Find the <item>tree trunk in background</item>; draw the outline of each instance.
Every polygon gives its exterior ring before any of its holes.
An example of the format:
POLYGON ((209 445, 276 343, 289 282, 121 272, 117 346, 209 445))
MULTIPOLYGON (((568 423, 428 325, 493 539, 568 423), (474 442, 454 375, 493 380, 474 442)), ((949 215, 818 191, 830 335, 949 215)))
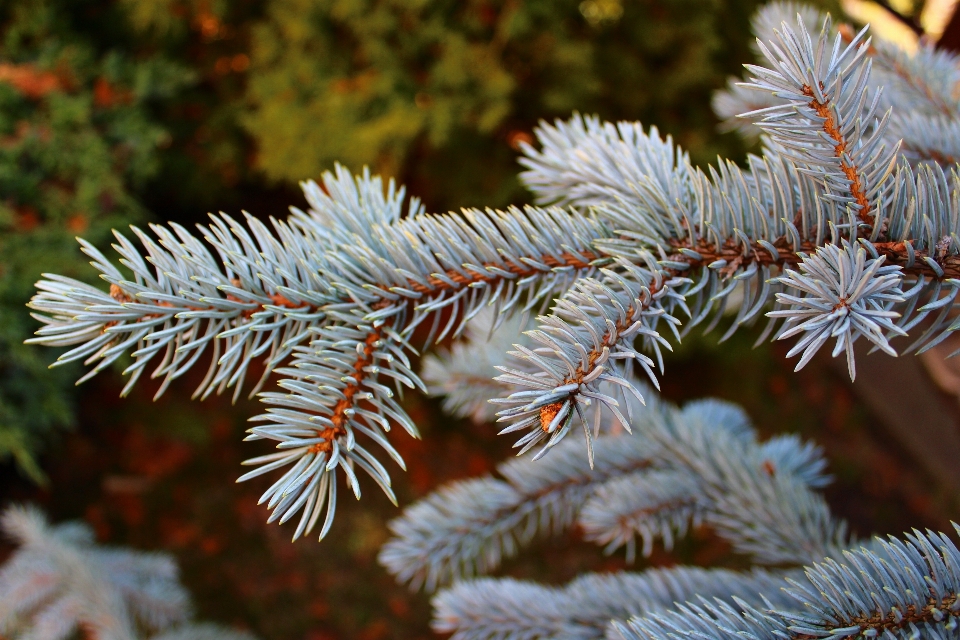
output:
MULTIPOLYGON (((960 425, 957 397, 941 392, 931 378, 922 358, 906 352, 896 359, 879 352, 867 355, 871 347, 865 339, 856 343, 857 376, 853 386, 855 393, 870 407, 886 428, 921 467, 943 487, 947 488, 960 486, 960 425)), ((835 358, 835 366, 846 376, 845 358, 835 358)), ((939 353, 933 356, 943 358, 946 354, 939 353)))

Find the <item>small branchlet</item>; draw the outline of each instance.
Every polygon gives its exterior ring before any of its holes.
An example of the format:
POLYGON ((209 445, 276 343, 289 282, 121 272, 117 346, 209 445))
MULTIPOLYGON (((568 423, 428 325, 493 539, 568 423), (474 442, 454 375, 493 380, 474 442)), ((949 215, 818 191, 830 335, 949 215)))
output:
POLYGON ((789 288, 803 293, 801 297, 779 292, 776 300, 787 309, 770 312, 767 316, 787 318, 777 339, 785 339, 801 333, 805 335, 789 353, 788 358, 803 351, 803 356, 795 369, 800 370, 829 338, 837 338, 833 356, 845 351, 851 380, 855 378, 853 343, 861 336, 865 336, 880 349, 892 356, 898 355, 889 344, 886 334, 903 336, 907 333, 892 322, 899 314, 891 310, 894 304, 906 300, 900 288, 901 268, 895 265, 883 267, 884 256, 867 260, 865 250, 843 241, 841 246, 831 245, 818 249, 815 254, 805 256, 800 266, 801 273, 787 269, 779 281, 789 288))
POLYGON ((494 402, 513 406, 498 413, 499 421, 513 421, 499 433, 508 433, 529 428, 529 432, 515 444, 522 454, 543 440, 547 441, 534 459, 541 457, 567 434, 575 416, 579 418, 587 442, 589 459, 592 466, 592 439, 598 437, 601 420, 600 406, 607 407, 625 429, 630 430, 630 420, 619 411, 620 404, 614 396, 600 392, 600 384, 607 383, 634 394, 642 405, 643 397, 624 375, 633 366, 639 366, 656 386, 655 361, 635 349, 634 344, 641 338, 653 347, 662 369, 661 345, 669 349, 670 345, 655 329, 662 319, 679 338, 675 327, 681 322, 667 311, 675 306, 683 307, 683 298, 675 290, 689 281, 679 278, 663 279, 659 269, 643 269, 620 259, 615 264, 619 269, 601 269, 604 279, 584 278, 559 300, 551 315, 540 318, 540 328, 527 334, 532 340, 542 346, 532 349, 519 345, 510 353, 540 370, 531 372, 499 367, 504 373, 497 381, 526 389, 494 402), (593 402, 597 405, 590 421, 583 414, 593 402))

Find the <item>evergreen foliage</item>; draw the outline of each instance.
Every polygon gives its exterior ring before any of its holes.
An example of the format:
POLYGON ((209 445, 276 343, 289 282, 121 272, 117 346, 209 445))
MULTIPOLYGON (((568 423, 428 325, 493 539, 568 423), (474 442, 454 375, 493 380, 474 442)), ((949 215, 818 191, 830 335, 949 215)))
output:
MULTIPOLYGON (((524 179, 541 206, 430 215, 391 181, 339 168, 303 186, 310 208, 268 223, 217 215, 195 235, 176 223, 132 230, 140 245, 116 232, 117 263, 86 241, 81 245, 109 287, 105 290, 61 275, 45 274, 30 305, 43 325, 33 343, 70 348, 57 363, 85 362, 93 375, 126 355, 131 386, 148 367, 166 386, 206 356, 211 364, 196 394, 241 393, 253 360, 263 363, 255 394, 275 372, 280 390, 259 393, 266 407, 246 439, 271 441, 276 451, 250 459, 242 481, 270 472, 276 479, 260 499, 281 523, 299 516, 292 538, 330 531, 340 481, 360 498, 359 468, 394 501, 384 455, 404 466, 387 435, 396 424, 415 437, 417 428, 400 403, 402 389, 427 391, 411 360, 421 346, 460 336, 475 315, 491 311, 469 343, 429 362, 431 385, 463 375, 463 360, 496 364, 502 434, 520 432, 516 447, 536 454, 500 467, 501 477, 459 482, 412 506, 392 525, 396 537, 383 548, 380 560, 402 581, 436 590, 437 627, 459 639, 553 637, 667 638, 958 637, 960 552, 948 535, 916 532, 903 539, 856 541, 817 491, 827 482, 820 450, 789 436, 760 441, 740 409, 710 400, 679 408, 655 400, 667 350, 695 325, 716 326, 727 314, 728 335, 767 317, 760 339, 795 339, 799 370, 831 337, 855 377, 854 342, 862 337, 888 353, 925 350, 960 327, 951 313, 960 289, 960 173, 931 131, 947 131, 960 113, 950 76, 920 73, 925 64, 959 65, 955 58, 925 50, 910 59, 873 46, 867 36, 787 5, 772 5, 756 21, 766 66, 748 65, 746 88, 765 97, 744 116, 760 133, 761 154, 749 156, 744 168, 727 159, 703 170, 658 130, 579 117, 538 128, 539 147, 524 145, 524 179), (655 541, 668 546, 697 522, 707 524, 739 553, 773 569, 744 574, 686 568, 613 577, 589 576, 559 590, 514 581, 464 580, 490 571, 533 539, 575 524, 608 550, 649 553, 655 541), (521 327, 537 316, 506 362, 476 337, 499 329, 513 315, 521 327), (911 130, 895 114, 919 102, 941 111, 912 110, 911 130), (781 580, 786 591, 756 595, 781 580)), ((476 396, 456 391, 449 407, 476 414, 476 396)), ((738 88, 720 102, 729 106, 746 96, 738 88)))
POLYGON ((401 580, 434 591, 437 586, 496 569, 503 557, 514 555, 538 535, 555 534, 577 523, 587 538, 606 546, 609 552, 626 545, 628 556, 634 556, 638 536, 643 553, 648 556, 655 540, 669 541, 684 533, 692 520, 708 522, 738 550, 754 555, 757 561, 772 564, 804 562, 847 544, 845 525, 830 518, 826 505, 811 489, 825 485, 824 462, 818 450, 788 436, 760 443, 740 408, 714 400, 695 401, 680 411, 661 404, 644 408, 630 395, 633 433, 603 436, 596 440, 593 469, 583 457, 580 443, 566 441, 541 460, 523 459, 503 464, 498 471, 506 480, 483 478, 455 484, 408 508, 391 526, 397 536, 382 549, 380 561, 401 580), (797 512, 780 505, 783 500, 797 506, 797 512), (776 523, 777 533, 766 529, 776 523))
POLYGON ((108 230, 156 216, 193 222, 199 210, 234 210, 240 202, 254 210, 271 196, 262 179, 293 185, 341 160, 357 171, 364 163, 409 182, 436 208, 484 201, 499 205, 526 198, 515 177, 513 151, 539 118, 563 115, 578 106, 615 118, 640 116, 671 128, 703 158, 741 151, 736 138, 717 139, 712 118, 702 106, 747 50, 743 43, 754 0, 720 3, 541 0, 537 2, 343 2, 275 0, 231 3, 196 0, 44 0, 37 2, 12 1, 0 6, 0 129, 4 174, 0 186, 3 262, 0 301, 0 456, 14 455, 19 467, 37 480, 43 478, 34 458, 52 430, 75 422, 75 396, 68 385, 76 373, 41 374, 42 358, 21 344, 33 326, 22 308, 32 292, 37 268, 84 279, 86 273, 71 236, 80 234, 101 250, 109 241, 108 230))
MULTIPOLYGON (((381 550, 381 563, 400 580, 433 592, 434 628, 457 639, 528 638, 726 638, 741 635, 752 638, 875 637, 956 638, 960 557, 955 542, 941 534, 913 532, 905 539, 859 541, 850 537, 843 522, 834 517, 816 490, 830 482, 820 450, 790 435, 760 441, 740 408, 717 400, 701 400, 679 408, 659 401, 635 408, 631 433, 603 435, 595 441, 595 469, 590 469, 578 443, 565 440, 540 461, 522 457, 497 469, 503 480, 488 477, 453 483, 409 507, 391 526, 395 536, 381 550), (747 572, 690 567, 580 576, 565 586, 549 587, 527 581, 474 577, 495 571, 503 558, 517 554, 539 536, 554 535, 576 524, 589 542, 605 545, 608 553, 626 545, 629 558, 638 545, 646 556, 657 542, 667 547, 696 523, 705 523, 755 564, 772 566, 747 572)), ((499 345, 476 340, 458 349, 463 360, 493 359, 499 345)), ((470 406, 462 404, 457 413, 469 416, 470 406)), ((474 335, 488 328, 481 322, 474 335)))
POLYGON ((794 610, 783 610, 766 601, 760 610, 739 599, 735 608, 722 602, 680 605, 676 610, 632 620, 628 625, 614 623, 615 633, 626 640, 634 638, 666 638, 678 635, 708 638, 724 638, 734 634, 757 638, 808 637, 832 637, 953 638, 957 636, 958 588, 960 552, 952 540, 943 534, 913 532, 905 541, 876 539, 875 550, 866 548, 845 552, 842 562, 828 559, 807 569, 803 580, 788 580, 786 594, 795 600, 794 610))
POLYGON ((247 215, 247 228, 222 213, 200 229, 204 242, 179 225, 151 227, 158 240, 134 228, 148 258, 119 232, 116 246, 128 276, 87 241, 82 246, 109 285, 108 292, 58 275, 42 281, 31 305, 45 325, 31 342, 72 348, 57 361, 95 364, 84 379, 131 352, 128 389, 154 360, 153 376, 165 379, 158 393, 211 350, 209 371, 196 393, 240 392, 253 357, 266 365, 255 392, 279 365, 281 391, 261 394, 268 407, 249 438, 275 440, 280 451, 248 461, 260 467, 242 478, 290 466, 263 498, 282 521, 303 509, 300 530, 310 531, 323 505, 332 518, 336 467, 343 469, 347 484, 359 495, 353 469, 358 465, 392 497, 388 472, 357 438, 375 443, 399 463, 399 456, 383 435, 395 421, 416 437, 417 430, 384 382, 425 390, 409 359, 417 325, 430 326, 426 342, 457 334, 484 306, 493 306, 499 318, 553 306, 513 354, 520 366, 503 368, 499 379, 514 391, 494 401, 508 407, 497 413, 507 432, 521 431, 521 453, 538 444, 540 457, 580 423, 592 466, 592 444, 609 416, 629 431, 634 416, 628 396, 645 401, 630 373, 639 367, 654 386, 671 338, 712 317, 716 323, 736 286, 743 290, 730 331, 756 320, 774 303, 764 336, 807 333, 794 351, 804 350, 799 369, 831 335, 855 376, 852 344, 861 334, 891 352, 887 334, 903 335, 932 315, 912 349, 935 344, 955 328, 948 314, 960 284, 953 276, 959 243, 955 231, 960 210, 951 193, 958 179, 933 161, 915 167, 898 159, 899 142, 885 138, 890 114, 874 119, 882 90, 867 91, 871 61, 864 31, 845 44, 826 19, 819 40, 813 40, 802 21, 763 48, 772 68, 752 67, 755 89, 774 92, 785 104, 764 110, 765 156, 750 156, 746 172, 728 161, 708 173, 695 169, 671 141, 633 125, 614 126, 583 118, 540 128, 541 150, 527 146, 525 179, 541 200, 571 205, 426 216, 416 199, 368 174, 352 177, 343 168, 304 188, 311 208, 268 226, 247 215))
POLYGON ((178 582, 177 567, 167 555, 97 547, 92 532, 86 525, 72 522, 51 527, 36 507, 10 506, 0 517, 3 532, 20 546, 0 569, 0 631, 6 637, 21 640, 65 640, 80 631, 105 640, 131 640, 148 637, 157 640, 252 640, 252 636, 211 625, 192 623, 189 596, 178 582))

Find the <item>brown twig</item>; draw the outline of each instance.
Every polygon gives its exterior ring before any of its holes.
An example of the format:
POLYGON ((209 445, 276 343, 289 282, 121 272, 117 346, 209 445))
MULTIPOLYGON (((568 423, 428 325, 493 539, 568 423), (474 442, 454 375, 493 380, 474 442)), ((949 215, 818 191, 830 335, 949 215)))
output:
MULTIPOLYGON (((668 243, 678 252, 669 256, 670 261, 684 262, 693 266, 705 265, 718 260, 725 260, 729 263, 737 261, 739 267, 746 267, 753 263, 763 266, 787 267, 797 265, 801 260, 799 253, 808 254, 815 252, 818 246, 809 240, 801 242, 799 251, 795 251, 790 243, 784 236, 771 243, 777 250, 779 255, 775 256, 758 243, 745 256, 740 244, 730 239, 720 246, 702 241, 693 245, 687 240, 673 240, 668 243), (678 251, 681 249, 693 250, 700 254, 700 258, 693 258, 678 251)), ((904 274, 922 277, 941 278, 924 260, 928 256, 933 257, 944 272, 942 278, 960 278, 960 255, 942 255, 919 250, 913 250, 914 260, 910 267, 909 254, 905 242, 884 241, 872 243, 878 254, 886 257, 887 264, 902 266, 904 274)), ((670 273, 679 276, 680 272, 670 273)))
POLYGON ((383 337, 383 325, 375 327, 369 332, 364 341, 364 345, 353 364, 353 372, 352 377, 354 381, 346 385, 342 391, 344 397, 339 400, 334 407, 333 414, 330 418, 333 426, 323 429, 318 429, 318 437, 323 437, 325 441, 311 446, 309 450, 314 453, 324 452, 329 453, 332 448, 334 440, 342 436, 346 435, 347 411, 353 409, 356 404, 354 397, 360 390, 361 383, 368 375, 366 368, 373 364, 373 354, 377 344, 383 337))
MULTIPOLYGON (((948 594, 939 601, 931 597, 926 605, 919 609, 913 605, 906 606, 904 611, 900 611, 901 618, 899 621, 894 613, 879 612, 869 616, 860 616, 841 621, 835 628, 859 625, 862 631, 872 629, 878 632, 878 636, 883 635, 885 631, 895 632, 913 625, 938 622, 933 610, 949 613, 958 600, 957 594, 948 594)), ((820 636, 816 636, 805 634, 797 634, 790 637, 796 640, 819 640, 820 636)))
MULTIPOLYGON (((691 243, 686 239, 675 239, 667 242, 677 252, 669 256, 670 260, 697 266, 723 259, 739 268, 755 262, 762 266, 789 266, 801 262, 792 245, 784 236, 771 243, 780 253, 776 258, 758 243, 745 256, 740 244, 733 240, 717 245, 705 242, 691 243), (681 249, 693 250, 701 255, 698 259, 679 252, 681 249)), ((929 252, 914 250, 915 262, 908 267, 909 254, 903 242, 878 242, 873 245, 881 255, 885 255, 888 263, 903 266, 905 273, 926 277, 937 277, 937 273, 923 262, 929 252)), ((602 255, 592 251, 584 251, 576 254, 568 252, 560 254, 559 258, 549 255, 538 256, 537 261, 552 267, 571 266, 578 269, 585 269, 602 255)), ((458 270, 449 269, 443 275, 460 287, 481 282, 491 283, 501 279, 499 275, 475 271, 466 276, 458 270)), ((424 294, 434 294, 455 289, 447 280, 430 276, 427 286, 410 279, 405 288, 424 294)), ((538 268, 516 263, 484 263, 481 267, 497 267, 523 278, 542 272, 538 268)), ((960 278, 960 256, 936 256, 937 261, 945 272, 943 278, 960 278)), ((271 294, 272 305, 295 309, 318 310, 315 306, 295 303, 281 294, 271 294)), ((109 295, 121 304, 137 301, 118 286, 111 283, 109 295)), ((802 253, 813 253, 817 247, 813 242, 803 241, 798 249, 802 253)), ((245 311, 240 315, 245 318, 266 309, 266 304, 245 311)), ((188 305, 188 310, 199 311, 213 309, 188 305)), ((156 302, 159 307, 174 308, 173 304, 166 302, 156 302)), ((137 321, 155 318, 160 314, 146 314, 137 321)), ((227 299, 239 301, 236 297, 227 295, 227 299)), ((733 268, 723 275, 732 275, 733 268)), ((105 327, 112 326, 117 323, 106 323, 105 327)))
MULTIPOLYGON (((550 267, 561 267, 570 266, 580 269, 588 268, 591 262, 599 258, 599 254, 586 250, 580 254, 562 253, 559 259, 551 255, 538 256, 537 261, 550 267)), ((450 269, 444 275, 458 285, 455 289, 481 282, 495 282, 503 276, 474 272, 469 277, 457 270, 450 269)), ((446 280, 432 276, 427 279, 428 286, 413 280, 408 281, 406 288, 424 294, 437 293, 454 289, 446 280)), ((523 278, 543 271, 538 268, 510 263, 505 265, 497 263, 483 263, 483 267, 497 267, 523 278)), ((272 305, 293 309, 306 309, 311 312, 317 311, 318 307, 308 304, 297 304, 281 294, 276 293, 269 295, 272 305)), ((116 284, 110 284, 110 294, 113 299, 122 304, 137 301, 116 284)), ((239 315, 246 319, 259 312, 267 309, 267 304, 261 304, 256 307, 243 310, 239 315)), ((211 310, 215 307, 186 306, 190 311, 202 311, 211 310)), ((233 302, 248 302, 229 294, 224 297, 233 302)), ((168 302, 156 302, 156 306, 171 308, 176 306, 168 302)), ((160 314, 146 314, 137 321, 160 317, 160 314)), ((235 286, 239 286, 239 282, 231 281, 235 286)), ((381 286, 385 290, 389 290, 388 286, 381 286)))
MULTIPOLYGON (((623 313, 624 320, 616 323, 613 328, 605 332, 601 340, 601 347, 590 350, 586 365, 579 364, 573 375, 564 380, 564 384, 580 383, 587 374, 592 371, 597 359, 601 356, 603 347, 611 346, 611 339, 619 335, 635 321, 633 317, 635 311, 632 305, 623 313)), ((562 400, 544 406, 540 410, 539 418, 541 430, 548 432, 552 421, 562 409, 566 401, 562 400)), ((637 301, 644 310, 653 299, 653 294, 660 289, 652 286, 647 300, 637 301)), ((575 395, 578 391, 573 391, 570 395, 575 395)))
POLYGON ((858 218, 869 225, 873 225, 873 220, 870 215, 871 206, 860 178, 859 168, 843 159, 847 149, 847 142, 843 136, 830 107, 829 102, 821 102, 815 98, 813 89, 807 85, 803 85, 802 93, 812 99, 807 105, 813 109, 819 117, 823 118, 822 129, 835 142, 834 149, 834 154, 840 161, 842 171, 850 182, 850 191, 859 207, 858 218))

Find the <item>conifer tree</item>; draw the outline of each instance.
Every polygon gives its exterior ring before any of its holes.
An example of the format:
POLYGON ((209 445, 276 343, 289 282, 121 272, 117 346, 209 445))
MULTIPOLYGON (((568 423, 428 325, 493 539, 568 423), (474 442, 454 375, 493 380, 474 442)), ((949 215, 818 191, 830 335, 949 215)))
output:
POLYGON ((84 279, 85 262, 73 239, 78 233, 100 248, 110 245, 109 229, 159 218, 193 222, 205 210, 234 210, 241 204, 262 215, 306 177, 317 176, 336 159, 358 170, 366 163, 410 181, 433 206, 486 202, 497 205, 527 197, 515 177, 514 149, 539 118, 565 115, 575 106, 615 117, 637 115, 666 124, 706 158, 740 149, 734 136, 717 137, 704 101, 737 66, 754 0, 721 3, 540 0, 536 2, 396 2, 392 0, 270 0, 248 3, 153 0, 12 0, 0 6, 0 226, 0 457, 11 456, 35 481, 43 478, 34 458, 56 429, 76 422, 80 404, 70 386, 77 369, 44 374, 44 358, 21 344, 34 328, 24 306, 32 294, 37 268, 84 279))
POLYGON ((959 637, 960 552, 947 534, 913 532, 902 538, 859 540, 831 512, 818 490, 827 482, 820 450, 788 435, 760 441, 742 410, 708 400, 678 408, 656 400, 666 354, 693 326, 727 323, 727 334, 763 321, 757 339, 791 339, 799 370, 826 344, 856 377, 855 343, 860 339, 891 355, 928 349, 960 327, 953 312, 960 286, 960 175, 956 56, 922 47, 913 57, 809 10, 775 3, 754 21, 765 66, 747 65, 747 77, 716 102, 760 133, 761 154, 700 169, 658 129, 579 116, 538 127, 538 146, 524 145, 524 180, 542 206, 431 215, 392 182, 341 168, 303 186, 310 208, 268 223, 219 214, 195 234, 178 224, 158 225, 115 236, 119 263, 82 241, 107 289, 47 274, 31 304, 43 325, 33 343, 70 348, 57 363, 85 362, 91 376, 127 357, 128 390, 146 372, 162 381, 158 393, 200 361, 210 363, 196 394, 257 392, 266 407, 246 439, 269 441, 276 451, 249 459, 241 482, 267 473, 276 479, 260 500, 280 524, 297 517, 293 538, 330 532, 341 482, 358 498, 366 475, 394 500, 386 458, 404 466, 388 435, 397 425, 416 437, 417 427, 399 402, 402 389, 428 391, 412 360, 420 348, 461 333, 486 309, 490 313, 472 335, 534 322, 506 355, 476 339, 430 361, 425 375, 455 411, 479 414, 478 394, 493 394, 502 433, 513 433, 521 459, 500 467, 500 476, 457 483, 404 510, 380 559, 400 580, 435 591, 436 628, 460 638, 669 638, 959 637), (748 573, 690 568, 582 577, 562 589, 481 577, 538 535, 573 525, 610 550, 647 553, 656 540, 668 546, 697 522, 706 524, 759 567, 748 573), (500 389, 447 387, 470 361, 496 364, 500 389), (247 380, 254 360, 263 364, 259 379, 247 380))

